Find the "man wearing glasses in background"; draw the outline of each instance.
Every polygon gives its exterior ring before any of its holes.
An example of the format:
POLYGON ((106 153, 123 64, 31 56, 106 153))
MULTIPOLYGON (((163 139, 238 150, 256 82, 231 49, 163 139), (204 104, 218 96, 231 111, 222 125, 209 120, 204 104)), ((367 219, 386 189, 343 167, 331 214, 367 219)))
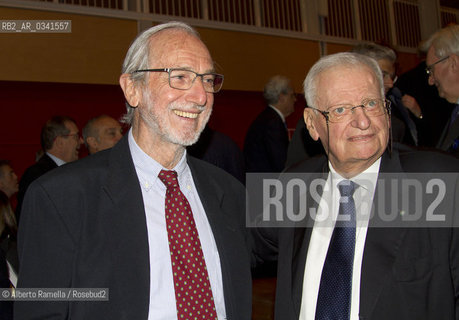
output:
POLYGON ((38 161, 26 169, 19 182, 19 189, 17 197, 18 203, 16 211, 17 218, 19 222, 22 205, 25 194, 30 184, 39 177, 51 170, 66 163, 78 160, 79 154, 79 150, 82 140, 79 135, 79 130, 75 121, 71 118, 67 116, 54 116, 46 122, 42 128, 40 138, 43 154, 38 161))
MULTIPOLYGON (((458 230, 450 227, 436 228, 405 227, 399 220, 404 214, 409 216, 422 198, 410 199, 409 211, 403 211, 396 200, 409 197, 404 193, 400 196, 389 180, 384 181, 387 173, 392 173, 395 182, 403 182, 404 175, 409 172, 458 172, 459 163, 455 158, 431 152, 416 152, 406 146, 390 147, 390 103, 384 99, 384 85, 381 71, 374 59, 355 53, 339 53, 321 58, 310 70, 304 82, 304 88, 307 105, 304 114, 307 129, 313 139, 321 141, 326 155, 307 160, 289 168, 282 178, 292 182, 312 179, 301 174, 305 172, 323 173, 323 188, 316 188, 317 194, 298 195, 298 202, 306 201, 306 219, 296 221, 293 228, 278 228, 277 234, 270 229, 257 228, 258 257, 272 257, 275 253, 272 244, 277 242, 278 256, 278 271, 275 318, 281 320, 372 319, 459 319, 459 237, 458 230), (384 220, 389 213, 393 219, 384 220)), ((449 207, 448 216, 457 210, 458 200, 451 199, 456 209, 449 207)), ((301 206, 292 201, 293 212, 300 213, 301 206)), ((453 194, 457 196, 459 180, 456 175, 453 194)))
POLYGON ((208 50, 194 29, 180 22, 171 22, 150 28, 138 36, 129 49, 123 65, 120 84, 125 96, 128 111, 124 119, 132 128, 112 149, 99 152, 53 173, 33 185, 25 200, 19 242, 21 261, 19 287, 76 288, 108 288, 107 301, 79 302, 15 302, 15 319, 128 319, 228 319, 247 320, 251 318, 251 284, 249 250, 246 244, 244 188, 237 180, 225 172, 200 160, 187 156, 185 147, 197 141, 211 114, 214 96, 222 87, 223 76, 214 72, 214 65, 208 50))
POLYGON ((459 122, 457 119, 459 115, 459 25, 451 25, 438 31, 429 38, 423 45, 423 49, 427 51, 426 64, 426 71, 429 76, 428 80, 429 84, 437 87, 440 97, 444 98, 449 102, 457 105, 452 112, 451 117, 444 130, 437 145, 437 148, 451 153, 459 158, 459 122))

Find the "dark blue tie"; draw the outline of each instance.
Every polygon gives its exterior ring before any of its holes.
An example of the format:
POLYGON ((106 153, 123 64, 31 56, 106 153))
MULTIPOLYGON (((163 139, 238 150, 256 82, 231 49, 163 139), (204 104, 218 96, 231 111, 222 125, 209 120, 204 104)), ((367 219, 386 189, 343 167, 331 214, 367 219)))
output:
POLYGON ((315 320, 350 320, 350 315, 353 265, 355 244, 355 230, 356 226, 355 215, 355 205, 353 195, 355 188, 355 183, 349 180, 345 180, 337 184, 341 195, 338 217, 333 233, 328 250, 322 273, 317 303, 315 320))

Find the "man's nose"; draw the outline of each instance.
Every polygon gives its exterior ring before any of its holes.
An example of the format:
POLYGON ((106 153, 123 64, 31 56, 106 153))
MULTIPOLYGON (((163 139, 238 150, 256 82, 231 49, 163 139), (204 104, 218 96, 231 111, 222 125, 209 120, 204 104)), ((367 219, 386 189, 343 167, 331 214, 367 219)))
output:
POLYGON ((187 100, 201 106, 205 105, 207 101, 207 93, 205 90, 202 77, 197 76, 190 89, 187 90, 188 95, 187 100))
POLYGON ((368 128, 370 126, 371 122, 371 121, 364 108, 364 106, 358 106, 353 109, 353 115, 352 113, 353 118, 352 122, 353 126, 359 128, 363 130, 368 128))

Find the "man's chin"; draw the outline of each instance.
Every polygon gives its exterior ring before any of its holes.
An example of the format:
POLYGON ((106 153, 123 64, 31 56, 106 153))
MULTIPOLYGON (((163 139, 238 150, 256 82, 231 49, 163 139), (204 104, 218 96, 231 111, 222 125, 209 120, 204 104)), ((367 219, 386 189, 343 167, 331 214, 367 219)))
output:
POLYGON ((201 132, 195 134, 191 136, 190 135, 183 137, 177 137, 179 136, 172 137, 168 140, 173 143, 181 146, 186 147, 190 146, 196 143, 199 139, 201 132))

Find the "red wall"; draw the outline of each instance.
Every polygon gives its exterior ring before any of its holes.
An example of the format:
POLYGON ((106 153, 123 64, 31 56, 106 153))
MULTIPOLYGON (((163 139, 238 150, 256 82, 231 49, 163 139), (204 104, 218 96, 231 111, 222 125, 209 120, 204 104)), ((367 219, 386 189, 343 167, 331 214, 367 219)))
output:
MULTIPOLYGON (((16 172, 20 177, 25 169, 35 162, 35 154, 40 148, 40 132, 42 124, 53 115, 65 115, 73 117, 81 130, 88 119, 101 114, 107 114, 119 119, 125 111, 124 98, 120 87, 115 85, 74 84, 58 83, 0 81, 1 124, 0 129, 0 159, 10 159, 16 172)), ((229 90, 224 90, 216 94, 213 113, 209 124, 212 128, 228 135, 242 148, 245 135, 250 124, 257 115, 265 106, 261 92, 229 90)), ((297 121, 302 115, 302 111, 305 103, 303 98, 299 96, 296 105, 296 112, 287 118, 288 128, 294 129, 297 121)), ((85 156, 87 153, 84 147, 81 147, 81 156, 85 156)))

